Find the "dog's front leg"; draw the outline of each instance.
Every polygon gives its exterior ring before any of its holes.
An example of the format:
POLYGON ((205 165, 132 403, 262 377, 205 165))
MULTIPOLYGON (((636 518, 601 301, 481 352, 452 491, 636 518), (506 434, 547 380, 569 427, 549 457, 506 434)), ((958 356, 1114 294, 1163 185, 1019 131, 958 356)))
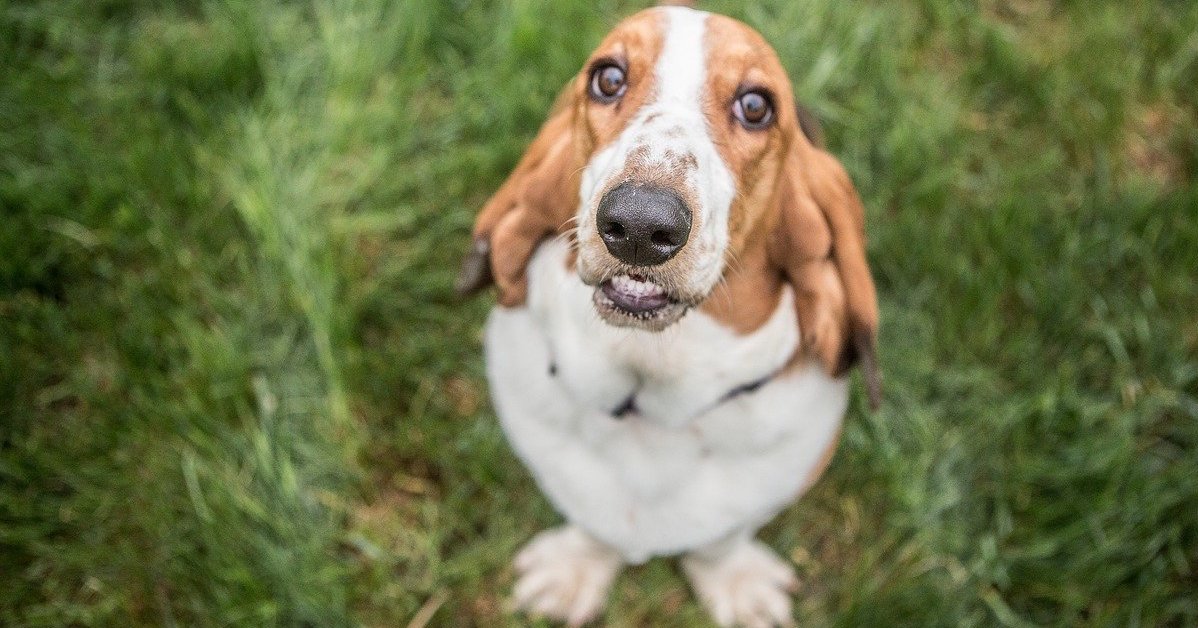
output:
POLYGON ((751 628, 793 625, 791 594, 797 590, 798 582, 793 567, 749 534, 740 534, 689 553, 681 561, 683 570, 702 604, 719 626, 745 626, 751 628))
POLYGON ((516 609, 534 615, 567 622, 570 626, 579 626, 593 619, 603 608, 609 589, 623 562, 618 553, 575 526, 567 525, 539 533, 516 556, 514 566, 519 576, 513 591, 513 603, 516 609))

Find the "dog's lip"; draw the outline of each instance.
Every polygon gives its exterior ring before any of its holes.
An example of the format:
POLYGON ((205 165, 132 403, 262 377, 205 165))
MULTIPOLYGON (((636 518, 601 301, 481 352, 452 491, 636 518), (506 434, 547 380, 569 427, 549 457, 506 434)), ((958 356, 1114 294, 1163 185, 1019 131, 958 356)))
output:
POLYGON ((601 283, 599 288, 615 308, 632 315, 641 315, 650 314, 678 302, 662 286, 642 276, 633 274, 624 274, 615 276, 601 283))
POLYGON ((648 279, 633 270, 620 273, 598 282, 593 293, 593 303, 601 319, 612 326, 639 329, 654 332, 661 331, 678 321, 693 306, 654 279, 648 279))

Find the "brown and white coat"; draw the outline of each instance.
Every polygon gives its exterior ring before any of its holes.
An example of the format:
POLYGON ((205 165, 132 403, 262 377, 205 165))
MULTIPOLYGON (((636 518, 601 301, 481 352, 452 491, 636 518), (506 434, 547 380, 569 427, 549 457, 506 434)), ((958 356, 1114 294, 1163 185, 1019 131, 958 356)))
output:
POLYGON ((879 313, 865 254, 862 206, 843 167, 805 135, 786 74, 772 49, 756 32, 735 20, 679 7, 644 10, 621 23, 603 40, 579 75, 567 86, 548 120, 510 177, 481 212, 475 227, 476 254, 467 264, 461 288, 470 290, 494 279, 500 302, 485 329, 488 373, 496 409, 512 446, 569 524, 541 534, 517 557, 516 606, 578 624, 596 615, 619 565, 677 553, 700 598, 720 624, 774 625, 788 623, 793 572, 752 537, 757 529, 793 501, 818 477, 830 458, 848 400, 847 368, 862 363, 872 403, 879 391, 873 352, 879 313), (622 184, 665 190, 687 213, 682 239, 665 260, 639 266, 616 254, 601 225, 604 204, 622 184), (765 124, 747 124, 742 110, 749 92, 762 96, 769 109, 765 124), (611 65, 621 70, 617 97, 596 92, 597 75, 611 65), (642 311, 621 306, 645 296, 658 306, 642 311))

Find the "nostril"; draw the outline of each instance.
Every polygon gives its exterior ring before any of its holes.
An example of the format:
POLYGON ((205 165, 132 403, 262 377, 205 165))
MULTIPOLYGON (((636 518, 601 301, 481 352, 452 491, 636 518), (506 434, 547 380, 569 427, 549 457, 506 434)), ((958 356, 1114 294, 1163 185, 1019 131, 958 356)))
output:
POLYGON ((656 230, 651 235, 651 242, 654 244, 664 246, 677 246, 674 235, 663 230, 656 230))
POLYGON ((613 221, 608 223, 603 230, 603 235, 608 238, 619 239, 626 237, 626 232, 622 224, 613 221))

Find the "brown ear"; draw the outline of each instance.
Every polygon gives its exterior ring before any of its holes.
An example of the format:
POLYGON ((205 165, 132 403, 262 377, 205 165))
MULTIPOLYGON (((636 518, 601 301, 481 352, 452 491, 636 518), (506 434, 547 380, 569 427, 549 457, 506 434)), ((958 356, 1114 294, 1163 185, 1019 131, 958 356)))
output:
POLYGON ((804 348, 818 359, 829 373, 842 374, 860 360, 871 406, 875 409, 880 405, 881 380, 876 357, 876 341, 879 317, 875 289, 866 258, 863 206, 845 170, 831 155, 805 142, 798 142, 790 151, 779 183, 780 217, 771 244, 771 257, 794 289, 797 311, 804 348))
POLYGON ((814 113, 806 107, 796 98, 794 102, 800 128, 804 135, 812 145, 818 148, 824 148, 824 138, 823 131, 818 119, 814 113))
POLYGON ((526 286, 525 270, 531 256, 541 241, 565 228, 576 211, 580 154, 574 138, 574 101, 569 84, 546 121, 510 176, 486 204, 476 219, 473 231, 474 244, 463 263, 456 286, 459 294, 468 295, 487 287, 493 281, 498 286, 498 302, 509 307, 521 304, 525 300, 526 286))

